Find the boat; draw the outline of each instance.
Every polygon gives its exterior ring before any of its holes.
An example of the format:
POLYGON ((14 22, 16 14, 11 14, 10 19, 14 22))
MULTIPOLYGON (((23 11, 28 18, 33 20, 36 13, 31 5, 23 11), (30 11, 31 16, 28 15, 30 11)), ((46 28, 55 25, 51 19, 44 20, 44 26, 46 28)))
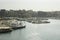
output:
POLYGON ((37 24, 41 24, 41 21, 32 21, 32 23, 37 24))
POLYGON ((50 23, 50 22, 45 20, 43 21, 41 22, 43 23, 50 23))
POLYGON ((49 21, 45 21, 44 23, 51 23, 49 21))
POLYGON ((25 24, 23 21, 19 21, 15 20, 13 21, 12 21, 10 25, 12 28, 12 29, 16 29, 25 28, 26 25, 25 24))
POLYGON ((35 21, 32 21, 32 23, 37 24, 47 23, 51 23, 49 21, 45 20, 39 20, 35 21))
POLYGON ((0 33, 4 33, 11 32, 12 31, 11 27, 0 27, 0 33))

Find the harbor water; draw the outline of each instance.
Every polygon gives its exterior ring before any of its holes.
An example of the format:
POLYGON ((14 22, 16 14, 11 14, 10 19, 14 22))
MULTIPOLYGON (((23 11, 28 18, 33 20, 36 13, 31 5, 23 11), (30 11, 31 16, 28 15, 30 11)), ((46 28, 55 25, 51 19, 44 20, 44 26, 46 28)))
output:
POLYGON ((0 40, 60 40, 60 20, 50 19, 49 18, 50 23, 38 24, 34 24, 26 22, 25 25, 26 23, 26 28, 15 30, 9 33, 0 33, 0 40))

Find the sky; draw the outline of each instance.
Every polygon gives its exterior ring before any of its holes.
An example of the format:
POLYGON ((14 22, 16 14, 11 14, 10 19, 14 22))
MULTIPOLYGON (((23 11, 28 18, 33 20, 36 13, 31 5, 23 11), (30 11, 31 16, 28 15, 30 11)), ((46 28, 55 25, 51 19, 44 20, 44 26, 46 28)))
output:
POLYGON ((28 10, 41 11, 60 11, 60 0, 0 0, 0 9, 5 9, 10 10, 11 9, 15 10, 24 9, 28 10))

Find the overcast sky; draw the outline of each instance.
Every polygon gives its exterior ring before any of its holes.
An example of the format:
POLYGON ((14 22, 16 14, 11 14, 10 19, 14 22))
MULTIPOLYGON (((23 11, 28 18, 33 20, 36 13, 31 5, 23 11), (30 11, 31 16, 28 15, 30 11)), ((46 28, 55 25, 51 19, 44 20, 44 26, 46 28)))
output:
POLYGON ((15 9, 19 10, 17 9, 22 9, 31 10, 29 9, 34 10, 39 11, 37 10, 44 11, 60 11, 60 0, 0 0, 0 9, 12 9, 17 10, 15 9))

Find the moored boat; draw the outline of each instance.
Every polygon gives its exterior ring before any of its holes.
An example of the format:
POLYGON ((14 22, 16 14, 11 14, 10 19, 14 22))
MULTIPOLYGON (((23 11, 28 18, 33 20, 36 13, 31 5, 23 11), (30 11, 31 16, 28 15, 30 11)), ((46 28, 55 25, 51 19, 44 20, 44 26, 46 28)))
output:
POLYGON ((15 20, 13 21, 12 21, 10 25, 12 28, 12 29, 16 29, 25 28, 26 26, 24 22, 23 21, 19 21, 15 20))
POLYGON ((50 23, 50 22, 45 20, 43 21, 41 22, 43 23, 50 23))

